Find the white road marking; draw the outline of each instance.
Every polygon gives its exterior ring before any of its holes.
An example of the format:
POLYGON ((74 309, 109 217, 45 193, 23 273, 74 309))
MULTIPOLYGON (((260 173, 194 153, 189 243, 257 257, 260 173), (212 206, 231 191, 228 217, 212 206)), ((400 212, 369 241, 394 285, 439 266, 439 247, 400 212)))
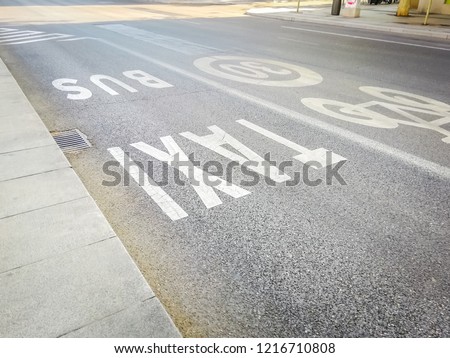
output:
POLYGON ((138 92, 137 90, 123 82, 113 77, 105 75, 98 74, 96 75, 92 75, 90 78, 91 82, 93 83, 111 95, 115 96, 120 94, 102 82, 102 80, 107 80, 114 83, 132 93, 134 93, 138 92))
POLYGON ((8 39, 18 37, 26 37, 32 35, 43 34, 43 32, 37 31, 17 31, 17 32, 2 34, 0 35, 0 39, 8 39))
POLYGON ((97 40, 97 38, 91 37, 75 37, 77 38, 72 38, 60 40, 57 41, 61 42, 65 42, 76 41, 89 39, 93 40, 97 40))
POLYGON ((423 45, 411 43, 397 41, 381 39, 367 37, 354 35, 343 34, 331 32, 323 31, 308 29, 294 27, 288 26, 281 26, 282 28, 291 29, 295 30, 308 32, 319 33, 329 35, 344 37, 368 40, 372 41, 390 43, 403 45, 417 47, 433 49, 446 51, 450 51, 450 48, 447 48, 432 46, 423 45))
MULTIPOLYGON (((339 101, 319 98, 303 98, 302 103, 309 108, 328 116, 336 118, 341 120, 376 128, 391 129, 398 127, 398 123, 393 119, 382 114, 371 110, 365 107, 339 101), (329 109, 328 107, 337 108, 336 110, 329 109)), ((375 104, 377 102, 370 102, 375 104)))
POLYGON ((238 198, 250 194, 250 192, 236 185, 227 182, 219 177, 207 173, 198 167, 196 167, 190 162, 187 156, 176 143, 171 136, 168 136, 160 138, 169 153, 164 152, 145 143, 141 142, 135 143, 130 145, 156 159, 160 161, 164 162, 177 169, 184 174, 186 178, 190 178, 190 174, 198 182, 198 186, 192 182, 192 186, 204 204, 206 208, 210 208, 222 204, 221 200, 214 190, 215 189, 219 190, 235 198, 238 198), (208 185, 203 180, 208 177, 209 182, 215 182, 214 188, 208 185), (183 162, 183 165, 179 165, 178 162, 183 162), (192 164, 189 169, 188 163, 192 164))
POLYGON ((120 164, 124 168, 125 157, 127 157, 130 164, 128 172, 135 182, 139 184, 142 188, 163 211, 168 217, 174 221, 187 217, 189 215, 159 186, 138 166, 123 152, 121 148, 116 147, 107 149, 110 153, 120 164), (144 179, 144 183, 140 183, 140 179, 144 179))
POLYGON ((193 64, 202 71, 214 76, 239 82, 244 83, 267 86, 286 87, 300 87, 316 85, 322 82, 323 78, 317 73, 306 68, 278 61, 237 56, 213 56, 196 59, 193 64), (289 76, 284 79, 281 76, 289 76))
MULTIPOLYGON (((78 80, 67 78, 61 78, 53 81, 52 83, 55 88, 61 91, 68 92, 76 92, 67 94, 67 98, 73 100, 85 100, 92 97, 92 92, 87 88, 79 86, 70 86, 77 84, 78 80)), ((121 73, 130 80, 136 81, 143 86, 156 89, 160 89, 173 87, 172 85, 158 78, 140 70, 131 70, 121 73)), ((115 78, 110 76, 99 74, 97 74, 90 77, 91 82, 109 94, 113 96, 119 95, 120 94, 104 83, 105 80, 109 81, 119 86, 132 93, 137 93, 138 90, 115 78)))
POLYGON ((280 183, 288 181, 290 177, 280 171, 275 167, 267 163, 266 165, 270 165, 268 174, 266 173, 265 160, 263 158, 217 126, 209 126, 208 128, 213 134, 202 136, 198 136, 190 132, 179 133, 184 137, 209 149, 231 160, 247 166, 250 169, 264 176, 268 177, 274 181, 280 183), (242 154, 243 156, 237 154, 225 148, 224 145, 229 145, 242 154), (248 161, 256 162, 256 165, 249 165, 248 161))
POLYGON ((67 96, 68 99, 73 100, 84 100, 92 97, 92 93, 89 89, 79 86, 70 86, 77 84, 78 81, 75 79, 66 78, 57 79, 52 81, 52 85, 57 89, 61 91, 68 92, 76 92, 74 93, 69 93, 67 96))
POLYGON ((44 36, 51 36, 49 37, 44 37, 40 35, 36 36, 28 37, 26 40, 22 41, 6 43, 6 45, 12 45, 29 43, 46 41, 63 38, 70 37, 73 35, 55 34, 48 34, 44 36))
POLYGON ((287 147, 301 154, 292 157, 297 160, 303 163, 312 162, 316 161, 320 163, 321 167, 325 167, 329 165, 335 164, 341 161, 346 161, 347 159, 331 151, 331 162, 327 163, 326 159, 326 155, 327 151, 325 148, 319 148, 314 150, 310 150, 306 148, 276 134, 257 125, 243 119, 235 121, 238 123, 250 129, 287 147))
POLYGON ((366 86, 362 86, 358 89, 366 93, 390 102, 383 102, 379 100, 356 104, 342 102, 329 99, 317 98, 303 98, 302 103, 308 107, 320 113, 342 120, 362 125, 379 128, 390 129, 397 128, 399 124, 432 130, 444 135, 443 142, 450 143, 450 132, 441 126, 447 124, 450 120, 450 105, 430 98, 402 91, 385 88, 366 86), (391 116, 387 116, 376 111, 380 106, 392 112, 391 116), (427 114, 438 118, 432 121, 427 119, 427 114), (375 110, 368 109, 373 107, 375 110))
POLYGON ((37 42, 47 41, 51 40, 64 41, 75 41, 87 39, 97 39, 90 37, 73 37, 73 35, 54 33, 45 33, 40 31, 22 30, 13 29, 7 28, 0 28, 0 44, 9 45, 23 44, 37 42))
POLYGON ((450 116, 448 117, 444 117, 434 120, 430 121, 430 124, 434 126, 441 126, 450 123, 450 116))
POLYGON ((183 22, 197 25, 201 25, 201 23, 193 21, 180 19, 174 20, 177 22, 183 22))
POLYGON ((0 33, 4 33, 9 32, 17 31, 17 29, 4 28, 0 28, 0 33))
POLYGON ((287 38, 288 37, 283 37, 279 36, 278 39, 285 41, 290 41, 298 43, 311 45, 316 46, 320 46, 322 45, 316 42, 303 40, 287 38))
POLYGON ((397 160, 409 165, 419 168, 424 171, 450 180, 450 169, 441 165, 406 152, 355 133, 348 130, 308 116, 282 106, 246 93, 234 88, 229 87, 220 83, 183 69, 166 63, 106 40, 100 38, 100 41, 112 47, 166 69, 183 76, 197 81, 219 90, 229 95, 257 105, 278 113, 289 118, 313 128, 317 128, 337 137, 353 142, 361 147, 397 160))
POLYGON ((405 105, 410 106, 427 109, 430 109, 441 113, 450 111, 450 105, 446 103, 432 99, 433 98, 426 97, 412 93, 386 88, 377 87, 369 86, 361 86, 359 89, 364 92, 383 100, 405 105))
POLYGON ((0 39, 0 43, 13 42, 19 42, 19 41, 35 39, 46 38, 53 35, 54 34, 50 34, 43 33, 39 34, 33 35, 22 34, 24 35, 19 35, 19 37, 10 38, 4 39, 0 39))
POLYGON ((221 50, 217 48, 203 45, 174 37, 163 35, 132 27, 120 24, 112 24, 108 25, 98 25, 98 27, 107 30, 129 37, 146 42, 148 42, 154 45, 162 47, 187 55, 200 55, 213 52, 220 52, 221 50))
POLYGON ((142 85, 150 88, 154 88, 158 89, 167 88, 173 87, 174 86, 162 80, 143 71, 139 70, 131 70, 129 71, 124 71, 123 74, 126 77, 133 80, 137 81, 142 85))

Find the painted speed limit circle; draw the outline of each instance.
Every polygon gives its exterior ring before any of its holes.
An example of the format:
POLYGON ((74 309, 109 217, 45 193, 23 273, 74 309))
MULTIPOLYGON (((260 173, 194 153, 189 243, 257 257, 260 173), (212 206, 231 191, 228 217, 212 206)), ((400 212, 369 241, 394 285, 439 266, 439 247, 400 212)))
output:
POLYGON ((218 77, 243 83, 267 86, 282 87, 302 87, 315 85, 321 83, 323 79, 318 73, 303 67, 278 61, 262 59, 234 56, 212 56, 200 58, 194 61, 194 65, 202 71, 218 77))

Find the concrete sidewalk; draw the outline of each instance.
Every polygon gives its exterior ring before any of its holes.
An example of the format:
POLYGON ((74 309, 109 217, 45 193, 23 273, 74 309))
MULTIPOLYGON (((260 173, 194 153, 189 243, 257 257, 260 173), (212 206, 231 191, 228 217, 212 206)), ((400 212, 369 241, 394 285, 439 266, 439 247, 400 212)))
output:
POLYGON ((349 18, 341 16, 331 16, 331 1, 317 1, 301 1, 300 13, 296 13, 296 6, 297 2, 275 3, 273 5, 265 7, 257 5, 245 13, 249 15, 291 21, 322 24, 385 32, 404 34, 415 36, 450 40, 450 15, 441 15, 431 14, 429 20, 429 25, 423 26, 424 14, 419 14, 411 10, 409 17, 399 17, 395 16, 398 4, 362 5, 360 18, 349 18))
POLYGON ((43 123, 0 58, 0 300, 0 337, 180 337, 179 333, 120 241, 75 173, 43 123))

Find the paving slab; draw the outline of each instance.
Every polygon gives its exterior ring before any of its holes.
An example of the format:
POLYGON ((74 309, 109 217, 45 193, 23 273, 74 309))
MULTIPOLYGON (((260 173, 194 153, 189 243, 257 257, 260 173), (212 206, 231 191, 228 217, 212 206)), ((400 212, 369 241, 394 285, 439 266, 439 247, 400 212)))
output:
POLYGON ((6 217, 74 200, 82 198, 88 195, 86 191, 78 177, 71 168, 66 168, 59 170, 43 173, 6 181, 0 182, 0 201, 2 205, 0 208, 0 218, 6 217))
POLYGON ((0 182, 3 181, 32 175, 36 174, 70 167, 71 166, 55 142, 52 145, 23 150, 0 154, 0 168, 2 168, 0 175, 0 182))
POLYGON ((135 305, 154 296, 118 238, 115 237, 33 264, 0 274, 0 285, 2 293, 0 297, 0 337, 57 337, 123 310, 131 305, 135 305))
POLYGON ((0 111, 0 153, 3 153, 55 144, 53 139, 44 125, 16 83, 12 81, 12 77, 2 77, 0 84, 0 98, 1 102, 0 111))
POLYGON ((33 108, 21 90, 14 78, 10 76, 2 77, 0 84, 0 97, 2 100, 2 105, 0 109, 0 115, 7 115, 15 117, 23 114, 27 114, 27 112, 34 112, 33 108))
POLYGON ((64 335, 63 338, 79 338, 88 336, 92 336, 102 338, 111 337, 134 338, 144 338, 148 337, 161 338, 174 338, 179 337, 178 331, 170 324, 170 319, 158 299, 154 297, 139 304, 117 313, 102 320, 64 335))
POLYGON ((51 145, 55 144, 53 139, 46 129, 42 121, 36 119, 37 114, 33 113, 24 114, 19 116, 2 116, 0 111, 0 153, 7 153, 15 151, 51 145))
POLYGON ((0 273, 26 265, 107 239, 116 235, 99 210, 91 197, 86 197, 81 199, 44 208, 6 218, 0 220, 0 273))

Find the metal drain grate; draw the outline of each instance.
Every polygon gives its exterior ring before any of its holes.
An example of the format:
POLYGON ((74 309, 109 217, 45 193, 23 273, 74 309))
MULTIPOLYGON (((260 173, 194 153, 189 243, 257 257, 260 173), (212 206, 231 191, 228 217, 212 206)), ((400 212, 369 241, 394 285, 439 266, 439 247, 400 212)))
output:
POLYGON ((87 139, 85 135, 76 129, 67 131, 51 133, 56 142, 63 152, 69 152, 82 150, 88 148, 92 146, 87 139))

